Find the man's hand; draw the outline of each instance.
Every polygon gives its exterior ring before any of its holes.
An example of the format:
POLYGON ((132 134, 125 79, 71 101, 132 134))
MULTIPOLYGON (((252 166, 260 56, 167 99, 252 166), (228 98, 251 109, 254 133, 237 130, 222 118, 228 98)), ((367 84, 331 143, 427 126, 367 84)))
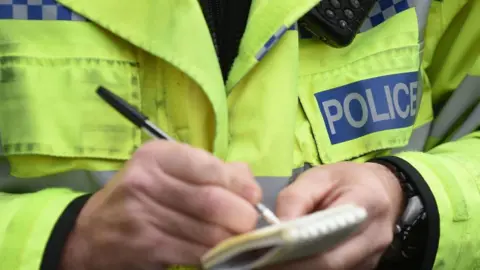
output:
POLYGON ((360 270, 375 269, 382 255, 393 239, 394 226, 403 209, 403 196, 399 182, 391 171, 382 165, 371 163, 360 164, 349 162, 341 163, 314 168, 301 175, 299 179, 280 193, 277 204, 277 212, 280 218, 291 219, 320 210, 334 206, 351 203, 366 209, 369 215, 366 224, 350 239, 329 251, 310 258, 278 267, 272 269, 300 269, 305 270, 312 269, 335 270, 360 270))
POLYGON ((160 141, 156 141, 144 145, 104 189, 93 195, 81 212, 74 230, 71 234, 67 243, 62 264, 62 270, 126 269, 131 270, 160 269, 164 266, 173 264, 198 265, 201 257, 207 250, 226 238, 254 229, 258 218, 257 213, 252 205, 260 201, 261 191, 247 167, 240 164, 227 164, 206 152, 182 144, 160 141))

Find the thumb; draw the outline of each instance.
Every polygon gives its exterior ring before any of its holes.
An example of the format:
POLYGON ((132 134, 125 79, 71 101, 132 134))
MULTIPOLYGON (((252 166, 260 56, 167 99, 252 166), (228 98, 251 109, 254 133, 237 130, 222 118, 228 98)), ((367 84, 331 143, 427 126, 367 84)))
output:
POLYGON ((306 172, 299 176, 299 177, 295 182, 284 189, 279 195, 277 200, 276 211, 279 218, 283 220, 291 220, 308 214, 315 210, 317 205, 328 195, 333 188, 333 182, 323 168, 317 167, 306 172))

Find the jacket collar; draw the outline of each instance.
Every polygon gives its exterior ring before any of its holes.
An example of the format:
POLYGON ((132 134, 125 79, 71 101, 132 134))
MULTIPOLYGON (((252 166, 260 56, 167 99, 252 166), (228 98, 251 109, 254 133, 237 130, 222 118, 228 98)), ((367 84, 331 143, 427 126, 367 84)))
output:
MULTIPOLYGON (((148 52, 167 61, 188 74, 202 86, 210 88, 214 84, 223 86, 220 69, 210 35, 200 7, 197 0, 142 0, 138 1, 122 0, 56 0, 59 2, 115 34, 148 52)), ((227 85, 233 86, 259 61, 258 55, 275 35, 295 24, 298 19, 316 4, 319 0, 253 0, 250 15, 244 37, 240 46, 238 58, 243 62, 234 65, 234 74, 227 85)))
POLYGON ((197 0, 140 0, 136 1, 126 0, 56 0, 62 4, 109 31, 157 57, 162 59, 181 70, 199 84, 212 104, 215 115, 216 131, 216 138, 214 142, 214 151, 219 156, 225 156, 228 148, 228 122, 227 93, 258 63, 257 54, 281 28, 290 26, 319 1, 317 0, 253 0, 251 11, 245 34, 240 45, 240 50, 231 72, 226 91, 221 72, 209 31, 200 6, 197 0))

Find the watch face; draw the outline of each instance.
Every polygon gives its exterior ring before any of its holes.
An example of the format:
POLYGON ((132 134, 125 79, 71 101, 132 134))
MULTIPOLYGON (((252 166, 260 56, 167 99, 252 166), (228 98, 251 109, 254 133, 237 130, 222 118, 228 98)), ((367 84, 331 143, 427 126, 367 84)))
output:
POLYGON ((426 212, 421 213, 411 225, 405 227, 401 234, 402 234, 402 245, 401 249, 403 257, 407 259, 416 258, 414 257, 422 256, 425 249, 427 240, 427 236, 426 231, 428 230, 427 225, 428 225, 427 216, 426 212))
POLYGON ((377 270, 402 270, 409 269, 413 270, 421 264, 427 242, 427 214, 424 212, 418 216, 411 225, 405 226, 400 233, 396 234, 392 243, 389 248, 384 254, 377 270))

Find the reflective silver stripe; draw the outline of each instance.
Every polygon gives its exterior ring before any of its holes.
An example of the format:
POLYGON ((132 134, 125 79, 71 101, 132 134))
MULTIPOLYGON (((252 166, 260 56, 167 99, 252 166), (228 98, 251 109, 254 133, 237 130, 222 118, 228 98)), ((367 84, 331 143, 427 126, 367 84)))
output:
MULTIPOLYGON (((71 171, 59 174, 36 178, 27 178, 29 179, 18 178, 10 175, 10 169, 8 161, 4 158, 0 158, 0 191, 11 193, 24 193, 33 192, 48 188, 69 188, 78 191, 91 193, 99 190, 108 182, 115 173, 115 171, 104 171, 100 172, 84 171, 71 171)), ((276 201, 278 193, 289 183, 290 176, 282 177, 261 176, 256 178, 263 191, 263 203, 268 207, 273 210, 275 209, 276 201)))
POLYGON ((464 80, 452 95, 442 109, 440 113, 433 122, 432 131, 430 135, 440 139, 444 138, 463 114, 474 106, 480 100, 480 76, 467 76, 464 80))
POLYGON ((423 46, 424 34, 428 18, 429 10, 430 12, 430 7, 432 0, 412 0, 416 3, 414 3, 417 16, 417 18, 419 29, 419 38, 422 45, 421 46, 421 50, 423 50, 423 46))
MULTIPOLYGON (((264 176, 262 177, 256 177, 256 180, 259 184, 262 189, 263 194, 262 203, 267 207, 273 211, 276 209, 276 205, 277 197, 280 191, 288 185, 291 176, 281 177, 274 177, 264 176)), ((260 219, 257 227, 262 227, 268 224, 264 220, 260 219)))
POLYGON ((0 157, 0 192, 17 193, 24 193, 35 192, 47 188, 68 188, 77 191, 91 193, 97 191, 105 185, 111 178, 115 172, 113 171, 96 172, 86 171, 71 171, 63 173, 42 177, 24 179, 26 178, 18 178, 10 175, 10 167, 8 162, 5 157, 0 157))
MULTIPOLYGON (((10 169, 8 161, 4 158, 0 158, 0 191, 7 192, 18 193, 35 192, 46 188, 57 187, 69 188, 75 190, 85 192, 95 192, 104 186, 114 175, 116 171, 100 171, 96 172, 92 171, 72 171, 43 177, 33 178, 18 178, 10 175, 10 169)), ((262 176, 264 177, 255 177, 264 192, 264 205, 274 208, 277 195, 289 182, 290 176, 280 177, 262 176)))
MULTIPOLYGON (((417 17, 418 28, 419 48, 419 66, 421 66, 423 59, 425 42, 424 44, 425 31, 426 27, 431 4, 433 0, 408 0, 410 1, 414 1, 415 9, 417 17)), ((405 150, 417 151, 423 150, 425 145, 428 134, 424 134, 423 129, 422 131, 418 131, 419 135, 415 135, 418 133, 414 132, 410 141, 405 150), (422 137, 425 135, 425 138, 422 137)), ((417 104, 422 104, 423 94, 423 80, 421 72, 418 72, 418 80, 419 84, 417 96, 418 98, 417 104)), ((420 106, 417 106, 417 113, 420 106)), ((418 113, 415 116, 416 119, 418 117, 418 113)), ((430 131, 430 125, 427 130, 430 131)))
POLYGON ((311 168, 312 168, 312 165, 308 163, 304 163, 304 166, 297 168, 293 170, 292 169, 292 174, 289 180, 289 183, 291 183, 295 181, 299 175, 311 168))
MULTIPOLYGON (((4 158, 0 157, 0 192, 15 193, 29 193, 38 191, 49 188, 67 188, 82 192, 92 193, 97 191, 103 187, 112 177, 116 171, 104 171, 100 172, 82 171, 71 171, 59 174, 36 178, 32 178, 24 179, 15 177, 10 175, 10 170, 8 161, 4 158)), ((255 177, 261 187, 263 192, 263 204, 273 211, 275 211, 277 198, 280 191, 287 186, 291 177, 290 176, 282 177, 272 177, 265 176, 261 177, 255 177)), ((258 228, 268 225, 263 219, 259 219, 258 228)))
POLYGON ((480 102, 475 108, 473 111, 460 127, 456 131, 452 136, 450 141, 454 141, 476 130, 480 125, 480 102))
POLYGON ((413 131, 409 141, 408 145, 407 145, 403 147, 392 149, 392 154, 401 153, 399 152, 408 151, 423 151, 431 129, 432 124, 433 123, 429 122, 417 128, 413 131))

